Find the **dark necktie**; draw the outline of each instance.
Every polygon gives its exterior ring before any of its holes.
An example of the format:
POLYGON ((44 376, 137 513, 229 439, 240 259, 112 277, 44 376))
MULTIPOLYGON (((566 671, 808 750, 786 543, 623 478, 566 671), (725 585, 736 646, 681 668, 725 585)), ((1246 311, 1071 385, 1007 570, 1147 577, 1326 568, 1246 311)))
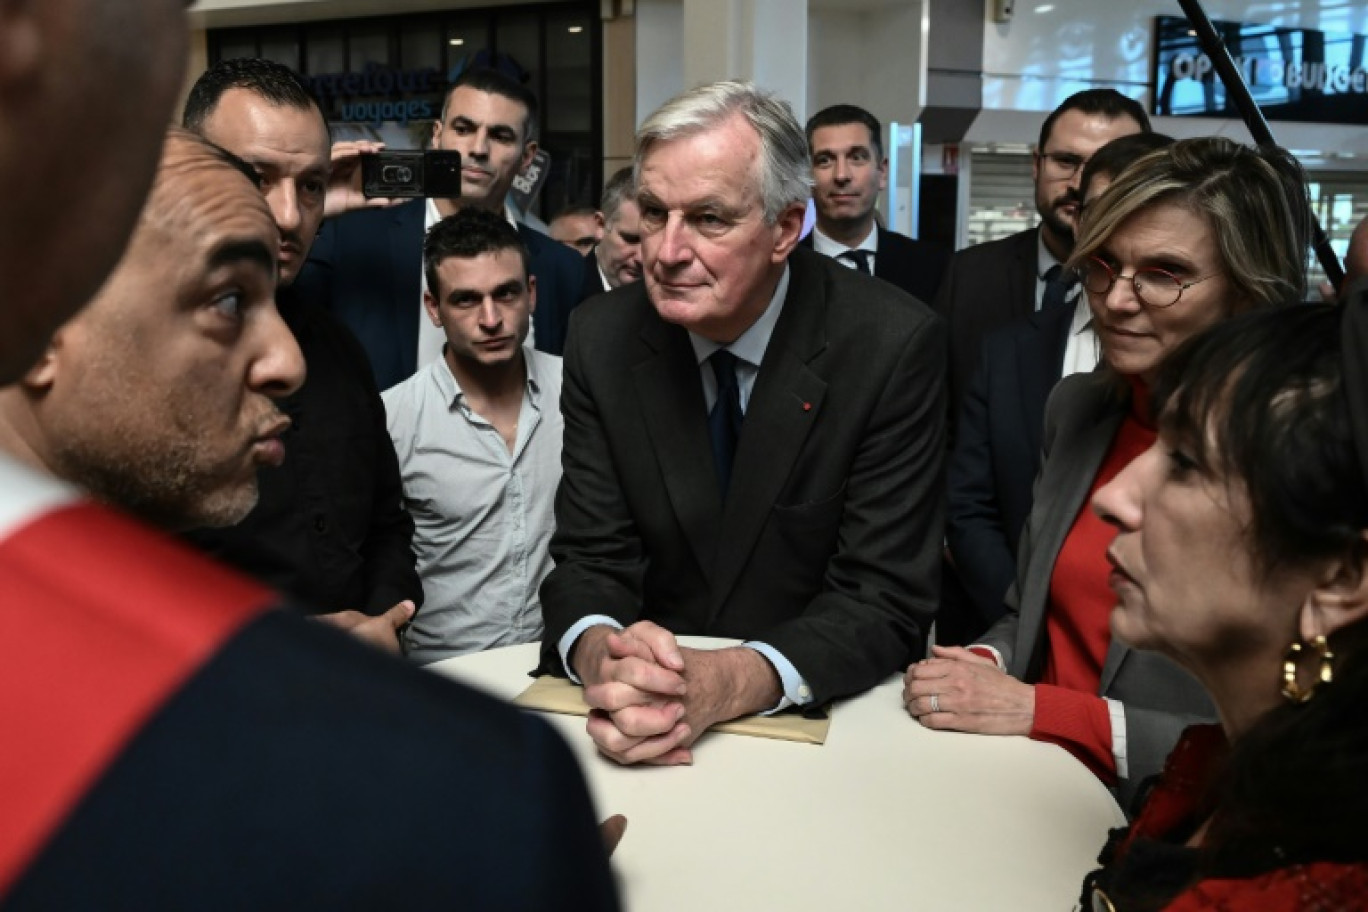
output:
POLYGON ((1048 269, 1044 276, 1046 283, 1041 306, 1042 312, 1047 312, 1056 307, 1063 306, 1067 298, 1069 292, 1077 282, 1077 274, 1071 270, 1064 270, 1060 264, 1055 264, 1048 269))
POLYGON ((862 249, 852 249, 837 255, 841 258, 853 263, 858 270, 868 275, 872 275, 870 260, 870 252, 862 249))
POLYGON ((716 400, 708 418, 713 454, 720 490, 724 498, 728 490, 736 447, 739 439, 743 416, 740 403, 739 387, 736 374, 737 357, 725 349, 718 349, 708 358, 716 379, 717 393, 716 400))

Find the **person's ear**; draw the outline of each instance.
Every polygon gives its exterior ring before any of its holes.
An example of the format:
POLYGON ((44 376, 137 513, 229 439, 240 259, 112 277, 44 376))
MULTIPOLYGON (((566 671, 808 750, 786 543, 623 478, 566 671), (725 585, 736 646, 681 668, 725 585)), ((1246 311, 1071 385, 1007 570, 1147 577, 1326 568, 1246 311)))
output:
POLYGON ((535 275, 529 273, 527 277, 529 304, 529 313, 535 313, 537 296, 536 279, 535 275))
POLYGON ((879 190, 884 192, 887 188, 887 183, 889 168, 889 160, 885 156, 879 164, 879 172, 880 176, 879 183, 879 190))
POLYGON ((1302 608, 1299 620, 1300 635, 1309 642, 1318 635, 1329 636, 1368 617, 1368 529, 1361 534, 1351 553, 1330 563, 1314 589, 1308 594, 1302 608))
POLYGON ((534 140, 530 140, 525 144, 522 158, 519 165, 518 173, 524 172, 530 165, 538 149, 538 143, 534 140))
POLYGON ((428 289, 423 290, 423 305, 433 325, 438 328, 443 328, 440 317, 438 301, 428 289))
POLYGON ((55 385, 61 364, 62 330, 58 330, 39 359, 20 380, 20 385, 29 393, 39 395, 45 394, 55 385))
POLYGON ((771 258, 775 263, 785 260, 801 238, 806 208, 803 203, 793 203, 780 213, 775 223, 776 231, 774 249, 771 258))
POLYGON ((9 86, 24 83, 32 76, 43 55, 44 43, 40 15, 41 0, 0 0, 0 86, 9 86))

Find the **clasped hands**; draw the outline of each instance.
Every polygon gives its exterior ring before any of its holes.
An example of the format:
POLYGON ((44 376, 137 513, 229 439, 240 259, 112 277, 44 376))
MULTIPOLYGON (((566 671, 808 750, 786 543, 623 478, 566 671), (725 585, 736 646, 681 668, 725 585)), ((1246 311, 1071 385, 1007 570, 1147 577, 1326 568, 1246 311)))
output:
POLYGON ((680 646, 671 632, 644 620, 620 631, 604 625, 586 629, 575 645, 572 662, 584 686, 584 696, 591 709, 587 730, 601 752, 619 764, 679 765, 692 763, 691 745, 712 724, 776 705, 782 693, 777 673, 765 658, 753 650, 741 647, 702 651, 680 646))
POLYGON ((994 662, 962 648, 932 646, 932 657, 910 665, 904 676, 903 701, 909 714, 927 728, 990 734, 1029 735, 1033 727, 1035 704, 1035 688, 1001 671, 994 662))

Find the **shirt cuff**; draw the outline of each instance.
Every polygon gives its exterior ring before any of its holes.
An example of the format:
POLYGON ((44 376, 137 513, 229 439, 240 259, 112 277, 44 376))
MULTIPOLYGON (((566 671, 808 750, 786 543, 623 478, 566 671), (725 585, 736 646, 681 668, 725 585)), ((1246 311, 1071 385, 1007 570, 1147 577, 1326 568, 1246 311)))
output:
POLYGON ((570 627, 558 642, 557 647, 563 666, 570 680, 577 684, 583 683, 572 668, 568 657, 578 638, 590 627, 600 625, 606 625, 618 630, 623 629, 623 625, 611 617, 602 615, 590 615, 583 618, 570 627))
POLYGON ((1124 705, 1119 701, 1109 698, 1104 698, 1108 708, 1111 723, 1112 745, 1112 751, 1116 766, 1116 772, 1119 779, 1128 779, 1127 731, 1126 726, 1124 705))
POLYGON ((761 714, 770 715, 794 705, 806 706, 814 700, 809 686, 789 660, 771 646, 763 642, 751 641, 741 644, 759 653, 772 665, 780 678, 783 694, 778 704, 761 714))
POLYGON ((967 647, 968 651, 983 658, 987 658, 993 660, 1001 672, 1006 673, 1005 663, 999 650, 995 647, 983 644, 974 644, 967 647))

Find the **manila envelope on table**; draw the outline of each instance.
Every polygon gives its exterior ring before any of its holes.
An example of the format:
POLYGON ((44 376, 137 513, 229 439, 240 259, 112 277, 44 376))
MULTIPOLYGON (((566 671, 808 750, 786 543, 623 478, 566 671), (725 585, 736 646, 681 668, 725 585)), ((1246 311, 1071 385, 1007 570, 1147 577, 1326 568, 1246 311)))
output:
MULTIPOLYGON (((769 716, 747 716, 714 725, 709 731, 729 733, 823 745, 830 727, 830 718, 811 719, 791 713, 769 716)), ((581 686, 562 678, 544 676, 537 679, 513 701, 518 706, 532 710, 584 716, 588 716, 589 708, 583 698, 581 686)))

